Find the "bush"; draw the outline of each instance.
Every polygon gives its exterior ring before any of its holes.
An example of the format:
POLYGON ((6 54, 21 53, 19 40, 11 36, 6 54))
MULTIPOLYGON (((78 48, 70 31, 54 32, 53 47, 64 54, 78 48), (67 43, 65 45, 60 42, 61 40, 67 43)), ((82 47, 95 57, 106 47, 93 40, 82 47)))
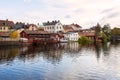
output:
POLYGON ((83 36, 82 37, 78 39, 78 43, 80 44, 84 44, 82 45, 87 44, 88 44, 92 42, 92 41, 87 38, 88 37, 83 36))

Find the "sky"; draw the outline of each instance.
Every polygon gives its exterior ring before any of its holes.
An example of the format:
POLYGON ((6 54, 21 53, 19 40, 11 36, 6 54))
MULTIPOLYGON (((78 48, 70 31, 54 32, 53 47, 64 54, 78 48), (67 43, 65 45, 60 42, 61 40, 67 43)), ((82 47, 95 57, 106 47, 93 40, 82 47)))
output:
POLYGON ((80 25, 84 28, 88 28, 93 26, 97 24, 99 22, 102 26, 105 24, 110 24, 111 27, 120 27, 120 0, 1 0, 0 5, 0 19, 3 20, 7 19, 12 20, 15 22, 19 22, 32 23, 36 24, 39 23, 42 25, 43 21, 44 22, 55 20, 60 20, 62 24, 69 24, 76 23, 80 25))

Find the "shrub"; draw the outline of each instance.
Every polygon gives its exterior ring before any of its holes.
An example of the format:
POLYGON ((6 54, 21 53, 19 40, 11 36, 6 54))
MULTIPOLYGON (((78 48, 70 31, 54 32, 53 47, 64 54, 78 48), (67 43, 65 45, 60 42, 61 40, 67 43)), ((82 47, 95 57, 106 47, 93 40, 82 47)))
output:
POLYGON ((87 44, 88 44, 92 42, 92 41, 87 38, 88 37, 83 36, 82 37, 78 39, 78 43, 80 44, 84 44, 82 45, 87 44))

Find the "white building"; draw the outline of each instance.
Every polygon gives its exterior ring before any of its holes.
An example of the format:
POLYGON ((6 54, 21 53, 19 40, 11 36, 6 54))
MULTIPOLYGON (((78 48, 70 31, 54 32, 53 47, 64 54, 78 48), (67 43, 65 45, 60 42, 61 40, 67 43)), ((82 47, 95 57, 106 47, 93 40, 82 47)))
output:
POLYGON ((63 30, 63 27, 60 21, 55 21, 49 22, 50 21, 43 23, 44 29, 46 31, 50 32, 51 33, 55 33, 59 32, 63 30))
POLYGON ((78 32, 74 31, 69 32, 65 33, 64 34, 64 38, 67 39, 69 40, 67 41, 77 41, 79 38, 78 32))

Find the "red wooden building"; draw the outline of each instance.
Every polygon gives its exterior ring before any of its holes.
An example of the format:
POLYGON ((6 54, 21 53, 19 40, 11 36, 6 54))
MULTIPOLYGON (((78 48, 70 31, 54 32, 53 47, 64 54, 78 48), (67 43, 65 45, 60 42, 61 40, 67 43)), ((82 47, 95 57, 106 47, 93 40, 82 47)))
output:
POLYGON ((34 43, 32 42, 37 43, 56 43, 60 41, 60 38, 64 37, 57 33, 49 33, 45 31, 33 31, 25 30, 21 32, 20 35, 21 38, 25 38, 28 39, 29 44, 30 43, 34 43))

